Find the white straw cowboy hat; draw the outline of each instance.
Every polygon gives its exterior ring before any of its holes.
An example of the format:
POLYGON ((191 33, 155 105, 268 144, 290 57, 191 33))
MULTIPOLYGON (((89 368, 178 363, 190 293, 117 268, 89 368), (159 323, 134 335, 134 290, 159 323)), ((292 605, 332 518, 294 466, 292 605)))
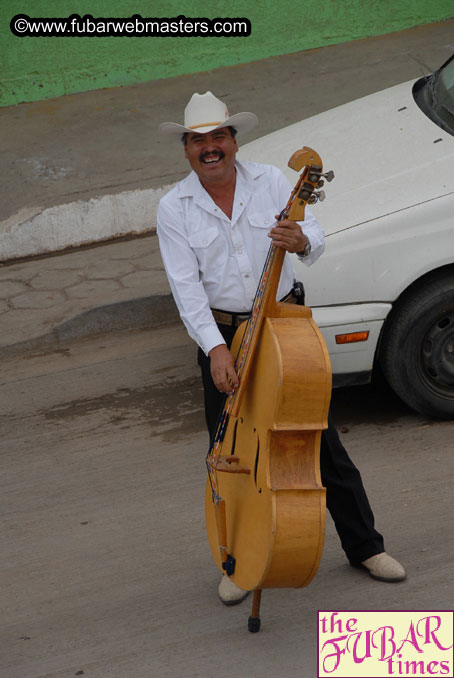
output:
POLYGON ((209 91, 202 95, 194 93, 191 98, 185 109, 184 116, 184 125, 170 122, 165 122, 160 125, 160 131, 164 134, 175 138, 179 138, 185 133, 207 133, 216 129, 233 125, 239 134, 247 132, 254 128, 258 122, 257 116, 253 113, 249 112, 243 112, 230 116, 226 105, 209 91))

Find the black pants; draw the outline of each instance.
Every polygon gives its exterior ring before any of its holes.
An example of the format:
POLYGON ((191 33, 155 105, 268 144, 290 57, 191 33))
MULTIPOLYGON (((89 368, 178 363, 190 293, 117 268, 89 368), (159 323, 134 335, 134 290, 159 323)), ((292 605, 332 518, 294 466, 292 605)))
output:
MULTIPOLYGON (((321 478, 326 491, 326 503, 334 522, 344 550, 351 563, 355 564, 384 551, 383 537, 374 527, 374 517, 358 470, 349 457, 340 440, 330 414, 328 429, 322 431, 320 456, 321 478)), ((201 368, 205 399, 205 413, 210 439, 215 435, 219 415, 225 400, 225 395, 217 390, 212 379, 210 369, 210 360, 199 348, 198 355, 198 363, 201 368)), ((232 328, 219 325, 220 329, 229 348, 235 334, 232 328)))

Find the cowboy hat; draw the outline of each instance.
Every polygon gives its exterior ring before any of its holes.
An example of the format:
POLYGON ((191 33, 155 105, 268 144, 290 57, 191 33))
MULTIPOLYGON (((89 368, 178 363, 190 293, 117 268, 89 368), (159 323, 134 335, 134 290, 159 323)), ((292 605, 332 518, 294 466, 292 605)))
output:
POLYGON ((176 138, 180 138, 183 133, 207 133, 222 127, 233 126, 239 134, 247 132, 254 128, 258 122, 257 116, 253 113, 249 112, 243 112, 230 116, 226 105, 209 91, 202 95, 194 93, 191 98, 185 109, 184 116, 184 125, 170 122, 165 122, 160 125, 160 131, 164 134, 176 138))

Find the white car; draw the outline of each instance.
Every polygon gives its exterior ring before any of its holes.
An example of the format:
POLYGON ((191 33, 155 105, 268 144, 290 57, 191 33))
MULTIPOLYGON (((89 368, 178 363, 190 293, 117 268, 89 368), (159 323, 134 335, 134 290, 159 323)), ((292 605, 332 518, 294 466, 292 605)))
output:
POLYGON ((375 365, 379 363, 391 387, 411 407, 430 416, 454 418, 454 55, 433 75, 393 87, 323 113, 263 137, 243 147, 238 157, 282 166, 291 183, 295 184, 298 176, 285 166, 293 152, 304 145, 314 148, 321 155, 325 170, 335 170, 335 180, 325 186, 327 200, 319 203, 312 209, 325 231, 327 248, 318 262, 308 269, 295 258, 295 268, 306 289, 306 300, 324 336, 331 356, 334 385, 351 385, 369 382, 375 365))

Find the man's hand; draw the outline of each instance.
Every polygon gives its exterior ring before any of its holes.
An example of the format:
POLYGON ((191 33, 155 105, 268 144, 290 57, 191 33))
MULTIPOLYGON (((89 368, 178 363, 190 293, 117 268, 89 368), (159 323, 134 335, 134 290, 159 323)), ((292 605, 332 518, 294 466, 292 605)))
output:
POLYGON ((211 374, 215 385, 219 391, 228 394, 232 394, 239 384, 239 380, 234 367, 234 357, 225 344, 221 344, 213 348, 209 353, 211 374))
POLYGON ((303 252, 305 249, 308 239, 302 231, 298 222, 285 219, 283 219, 276 224, 269 232, 269 237, 271 238, 274 245, 292 253, 303 252))

